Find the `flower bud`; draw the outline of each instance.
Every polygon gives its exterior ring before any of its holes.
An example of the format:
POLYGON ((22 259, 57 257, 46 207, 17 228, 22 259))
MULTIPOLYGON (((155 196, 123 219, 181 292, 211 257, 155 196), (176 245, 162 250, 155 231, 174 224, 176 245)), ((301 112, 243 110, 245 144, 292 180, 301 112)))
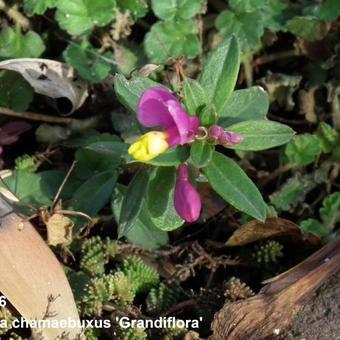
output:
POLYGON ((194 222, 199 218, 201 209, 201 201, 200 196, 198 192, 194 186, 190 183, 189 177, 188 166, 185 164, 183 164, 178 167, 176 186, 175 185, 174 204, 175 208, 179 216, 188 222, 194 222))
POLYGON ((243 141, 243 137, 240 135, 236 133, 229 131, 224 131, 219 138, 219 143, 224 146, 231 146, 235 144, 237 144, 243 141))
POLYGON ((208 133, 208 138, 213 141, 216 142, 219 140, 220 136, 224 133, 224 129, 221 126, 217 125, 213 125, 209 128, 208 133))

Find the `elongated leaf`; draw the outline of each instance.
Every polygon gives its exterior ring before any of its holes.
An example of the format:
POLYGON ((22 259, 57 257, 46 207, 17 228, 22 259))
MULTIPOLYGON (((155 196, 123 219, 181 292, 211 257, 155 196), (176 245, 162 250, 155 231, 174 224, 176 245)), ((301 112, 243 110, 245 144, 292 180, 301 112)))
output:
POLYGON ((220 46, 210 54, 204 67, 200 79, 200 83, 205 90, 209 100, 216 106, 217 113, 224 112, 229 98, 234 88, 236 83, 240 65, 240 54, 238 42, 234 36, 232 38, 227 40, 220 46))
POLYGON ((148 162, 147 163, 151 165, 158 166, 174 166, 184 162, 188 159, 190 152, 188 147, 184 146, 183 147, 179 146, 179 147, 170 149, 165 153, 148 162))
MULTIPOLYGON (((137 218, 135 218, 130 230, 123 235, 125 236, 129 242, 140 245, 144 247, 151 248, 158 248, 167 245, 169 241, 168 233, 157 228, 153 222, 146 206, 145 201, 137 218)), ((121 208, 124 196, 126 192, 126 186, 118 185, 115 189, 111 205, 114 216, 116 221, 119 221, 121 212, 121 208)))
POLYGON ((269 98, 267 92, 265 92, 261 86, 255 86, 250 88, 234 91, 231 96, 224 111, 220 113, 219 125, 226 127, 236 123, 248 120, 253 120, 264 119, 268 113, 269 103, 269 98))
POLYGON ((116 174, 108 171, 97 174, 89 179, 82 185, 79 188, 74 194, 70 202, 70 206, 73 210, 82 212, 87 214, 90 216, 95 216, 104 206, 109 200, 112 194, 116 180, 116 174))
POLYGON ((155 169, 149 184, 147 196, 147 207, 153 222, 160 230, 169 231, 179 228, 184 222, 177 214, 174 207, 174 192, 176 177, 176 171, 175 167, 160 167, 155 169))
POLYGON ((261 221, 264 221, 266 217, 266 205, 258 189, 237 163, 228 157, 216 152, 214 152, 212 159, 208 165, 203 170, 212 188, 230 204, 239 210, 261 221))
POLYGON ((191 159, 194 165, 199 168, 207 166, 210 161, 211 160, 214 148, 212 145, 203 140, 202 141, 198 140, 192 144, 191 149, 191 159))
POLYGON ((200 119, 200 124, 204 126, 210 126, 217 123, 218 117, 215 106, 213 103, 210 103, 198 109, 198 115, 200 119))
POLYGON ((119 221, 119 237, 126 235, 132 227, 135 220, 138 216, 141 210, 143 203, 145 194, 147 190, 149 181, 149 173, 144 169, 140 169, 128 185, 126 193, 123 200, 122 205, 119 221))
POLYGON ((187 78, 186 78, 183 83, 183 87, 184 103, 188 111, 187 112, 191 115, 197 115, 198 110, 208 104, 208 100, 204 90, 200 84, 200 83, 193 79, 187 78))
POLYGON ((93 143, 85 147, 88 149, 95 151, 99 153, 111 155, 116 157, 119 156, 125 156, 127 152, 128 148, 128 144, 119 142, 110 141, 106 142, 99 142, 93 143))
POLYGON ((277 122, 266 120, 257 120, 255 121, 247 121, 236 124, 228 127, 227 129, 234 132, 238 133, 245 139, 239 144, 237 144, 232 147, 237 150, 252 151, 264 150, 278 146, 287 143, 294 135, 294 131, 288 126, 277 122))
POLYGON ((124 76, 120 74, 116 74, 114 78, 114 89, 117 96, 120 102, 132 113, 136 113, 138 101, 145 90, 151 87, 160 86, 160 84, 151 80, 151 79, 143 77, 136 77, 128 81, 124 76))

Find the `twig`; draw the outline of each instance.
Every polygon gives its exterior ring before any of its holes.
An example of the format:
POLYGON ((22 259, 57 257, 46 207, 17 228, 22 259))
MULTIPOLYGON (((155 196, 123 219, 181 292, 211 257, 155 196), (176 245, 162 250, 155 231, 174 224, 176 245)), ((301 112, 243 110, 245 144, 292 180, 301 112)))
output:
POLYGON ((181 302, 173 306, 168 310, 160 315, 163 316, 173 315, 180 311, 181 311, 184 309, 191 308, 197 305, 197 303, 194 299, 190 299, 181 302))
POLYGON ((300 55, 295 51, 297 50, 288 50, 290 51, 286 51, 275 53, 268 55, 261 56, 257 58, 252 62, 252 66, 254 67, 269 63, 273 62, 277 60, 291 57, 298 56, 300 55))
POLYGON ((263 179, 264 180, 260 182, 260 186, 263 187, 265 186, 273 180, 287 172, 294 169, 296 166, 292 164, 285 164, 287 165, 282 166, 270 173, 270 175, 263 179))
POLYGON ((181 251, 189 246, 190 246, 191 242, 181 244, 177 246, 174 246, 169 249, 158 250, 156 249, 148 248, 136 245, 124 243, 125 242, 118 241, 117 244, 120 251, 125 252, 138 254, 149 253, 149 254, 161 257, 168 257, 172 255, 181 251))
POLYGON ((77 121, 77 119, 70 118, 66 117, 55 117, 37 113, 29 112, 18 112, 8 109, 9 108, 0 107, 0 114, 8 116, 37 121, 48 123, 63 124, 69 124, 73 123, 77 121))
POLYGON ((74 161, 71 166, 63 180, 54 198, 53 202, 51 206, 51 211, 53 211, 57 202, 58 202, 59 198, 60 195, 64 187, 72 172, 77 162, 75 161, 74 161))
POLYGON ((5 1, 1 0, 0 1, 0 11, 1 11, 5 12, 7 16, 20 26, 25 29, 29 28, 30 24, 29 20, 17 9, 17 5, 10 6, 5 3, 5 1))

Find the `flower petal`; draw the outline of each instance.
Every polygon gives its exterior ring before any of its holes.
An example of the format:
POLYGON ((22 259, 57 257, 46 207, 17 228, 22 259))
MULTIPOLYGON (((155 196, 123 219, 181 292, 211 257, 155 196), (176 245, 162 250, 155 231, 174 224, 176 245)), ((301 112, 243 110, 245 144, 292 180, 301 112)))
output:
POLYGON ((138 119, 141 124, 146 127, 151 127, 160 126, 166 129, 168 136, 168 141, 170 147, 179 144, 183 145, 192 141, 199 126, 199 121, 198 117, 194 117, 187 114, 176 97, 171 94, 167 89, 160 87, 147 89, 143 94, 138 105, 138 119))
POLYGON ((184 164, 181 164, 178 170, 174 198, 174 205, 177 212, 181 218, 188 222, 194 222, 199 218, 201 209, 201 201, 199 193, 196 189, 191 183, 189 179, 188 170, 188 166, 184 164))
POLYGON ((143 126, 148 127, 153 127, 160 126, 166 128, 170 127, 174 124, 172 116, 170 114, 166 103, 170 100, 177 100, 175 96, 172 95, 170 91, 162 87, 155 87, 146 90, 141 97, 138 104, 137 109, 137 116, 138 120, 143 126))
MULTIPOLYGON (((167 102, 168 109, 170 114, 173 119, 174 125, 177 130, 173 130, 173 134, 172 138, 177 137, 179 140, 177 144, 181 144, 182 145, 193 141, 196 132, 199 126, 199 121, 198 117, 188 115, 177 100, 171 100, 167 102)), ((170 145, 174 145, 171 141, 171 133, 169 143, 170 145)))

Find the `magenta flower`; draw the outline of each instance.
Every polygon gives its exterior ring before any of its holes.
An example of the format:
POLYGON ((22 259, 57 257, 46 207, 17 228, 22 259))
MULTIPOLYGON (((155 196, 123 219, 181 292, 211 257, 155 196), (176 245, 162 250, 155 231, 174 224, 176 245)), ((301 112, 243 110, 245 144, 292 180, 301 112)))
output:
POLYGON ((188 222, 194 222, 199 218, 201 209, 201 199, 199 194, 195 187, 191 183, 189 177, 188 167, 186 164, 182 164, 178 167, 177 174, 177 179, 175 188, 174 201, 174 205, 177 212, 181 218, 188 222))
POLYGON ((190 116, 185 112, 177 98, 170 93, 170 91, 162 87, 156 87, 148 89, 144 92, 138 104, 137 118, 142 125, 146 127, 163 127, 167 136, 167 141, 170 147, 177 145, 182 145, 193 141, 196 133, 199 127, 199 118, 195 116, 190 116))
MULTIPOLYGON (((235 133, 229 131, 225 131, 222 127, 215 125, 209 128, 201 127, 198 117, 187 114, 176 97, 168 90, 162 87, 155 87, 146 90, 140 98, 137 108, 137 117, 139 122, 145 127, 151 128, 160 127, 163 131, 151 131, 146 133, 130 146, 128 152, 132 156, 137 160, 143 162, 147 162, 163 153, 170 147, 178 145, 184 145, 192 142, 198 137, 200 128, 206 132, 206 136, 211 143, 229 146, 244 140, 241 136, 235 133)), ((194 222, 199 218, 201 207, 201 201, 199 193, 190 181, 188 171, 188 165, 182 164, 178 167, 174 198, 174 205, 177 212, 186 222, 194 222)))

